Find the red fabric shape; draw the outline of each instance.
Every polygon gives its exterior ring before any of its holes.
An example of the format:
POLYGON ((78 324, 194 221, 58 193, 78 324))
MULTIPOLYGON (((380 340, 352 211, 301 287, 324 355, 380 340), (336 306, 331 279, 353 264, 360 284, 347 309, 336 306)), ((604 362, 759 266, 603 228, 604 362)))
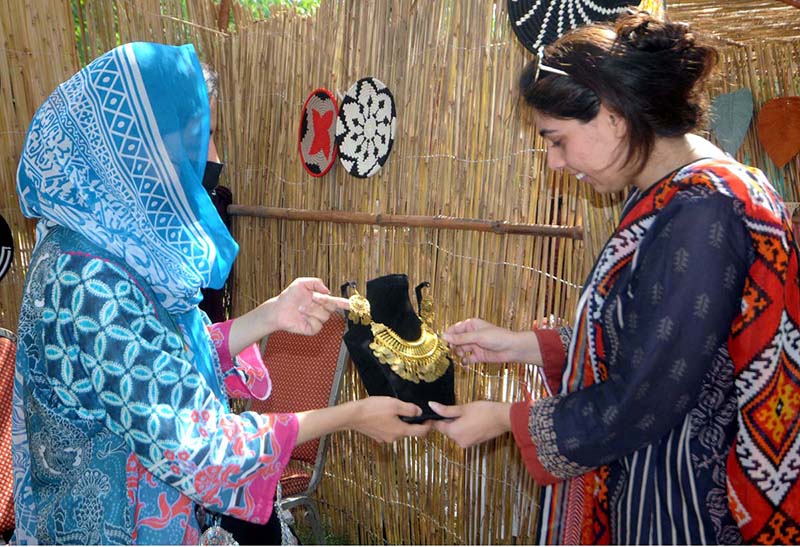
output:
MULTIPOLYGON (((273 388, 271 397, 264 401, 253 400, 251 410, 263 413, 276 413, 297 412, 327 407, 328 405, 345 327, 344 317, 338 313, 332 315, 315 336, 306 336, 280 331, 270 334, 263 352, 263 360, 270 373, 273 388)), ((281 480, 284 497, 304 490, 310 481, 310 474, 303 471, 295 464, 290 464, 284 471, 281 480)), ((314 465, 320 443, 317 439, 295 446, 290 459, 314 465)))
POLYGON ((0 395, 0 447, 0 467, 3 471, 0 475, 0 534, 13 529, 15 524, 14 515, 12 462, 11 448, 12 440, 11 436, 12 398, 16 350, 16 343, 8 338, 0 336, 0 395))
POLYGON ((329 111, 322 115, 318 111, 314 110, 312 112, 314 131, 314 138, 309 151, 311 155, 322 152, 327 160, 332 152, 331 147, 330 129, 334 116, 334 111, 329 111))
POLYGON ((321 177, 333 167, 338 149, 335 142, 336 125, 338 106, 335 97, 328 89, 318 88, 310 93, 303 106, 298 131, 298 150, 303 167, 308 174, 314 177, 321 177))
POLYGON ((306 466, 300 465, 294 462, 290 461, 283 473, 281 477, 282 495, 286 497, 292 496, 304 492, 307 488, 311 479, 311 474, 306 466))

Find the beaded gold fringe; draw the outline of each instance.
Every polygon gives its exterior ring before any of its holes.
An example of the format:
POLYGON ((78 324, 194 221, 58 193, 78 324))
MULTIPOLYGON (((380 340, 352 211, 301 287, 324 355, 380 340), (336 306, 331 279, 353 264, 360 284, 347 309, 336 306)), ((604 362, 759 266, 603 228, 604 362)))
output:
POLYGON ((403 379, 416 383, 420 381, 433 382, 443 375, 449 365, 448 357, 449 351, 448 345, 429 329, 426 323, 422 323, 422 332, 420 338, 415 341, 406 341, 386 325, 373 322, 371 325, 374 341, 370 344, 370 348, 381 363, 389 365, 394 372, 403 379))

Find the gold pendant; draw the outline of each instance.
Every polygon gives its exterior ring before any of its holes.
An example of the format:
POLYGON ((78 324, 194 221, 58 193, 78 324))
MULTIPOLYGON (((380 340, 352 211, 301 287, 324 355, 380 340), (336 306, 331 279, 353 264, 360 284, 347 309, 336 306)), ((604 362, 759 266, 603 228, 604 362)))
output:
POLYGON ((348 316, 351 321, 357 324, 369 325, 372 321, 370 304, 368 300, 356 291, 355 290, 353 295, 349 297, 350 310, 349 311, 348 316))

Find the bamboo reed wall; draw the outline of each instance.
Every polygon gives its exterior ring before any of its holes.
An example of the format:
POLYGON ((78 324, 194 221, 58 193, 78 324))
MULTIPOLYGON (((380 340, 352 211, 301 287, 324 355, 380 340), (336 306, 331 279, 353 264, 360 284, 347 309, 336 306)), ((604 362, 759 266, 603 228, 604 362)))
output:
MULTIPOLYGON (((324 0, 316 16, 306 19, 286 10, 256 23, 233 1, 231 33, 217 31, 218 4, 203 0, 85 0, 75 14, 82 28, 84 49, 77 51, 69 2, 12 0, 0 16, 0 64, 0 205, 20 244, 11 274, 0 283, 0 326, 15 327, 34 224, 21 218, 14 190, 15 170, 27 125, 36 107, 55 85, 77 70, 81 59, 90 59, 121 41, 192 42, 221 75, 219 144, 227 165, 221 182, 232 189, 235 203, 244 205, 392 215, 433 215, 583 228, 584 240, 421 227, 378 226, 236 216, 233 231, 242 248, 234 269, 236 315, 271 297, 298 275, 319 275, 334 291, 348 279, 363 284, 377 275, 405 271, 412 282, 431 281, 439 327, 475 315, 515 329, 527 328, 535 322, 570 320, 584 275, 617 220, 620 196, 597 197, 571 178, 546 170, 544 146, 517 99, 514 83, 529 56, 508 26, 505 0, 324 0), (398 122, 396 141, 386 166, 372 179, 355 179, 339 165, 319 180, 305 174, 296 151, 299 114, 308 92, 325 86, 340 98, 357 79, 372 75, 387 84, 396 99, 398 122)), ((381 446, 355 433, 334 434, 319 497, 324 520, 333 532, 353 543, 428 544, 533 543, 537 492, 509 435, 465 451, 436 434, 381 446)), ((753 91, 756 111, 770 97, 800 95, 798 43, 788 38, 798 27, 782 2, 739 0, 708 14, 712 2, 669 2, 669 15, 714 29, 713 18, 756 4, 780 10, 767 41, 755 40, 765 24, 733 37, 718 34, 724 65, 712 88, 715 94, 747 86, 753 91)), ((538 377, 529 365, 457 366, 457 399, 520 400, 525 386, 538 391, 538 377)), ((799 159, 779 171, 763 153, 752 125, 738 157, 765 170, 790 202, 800 201, 799 159)), ((356 374, 349 370, 342 393, 343 401, 365 396, 356 374)), ((737 21, 747 21, 747 14, 736 12, 737 21)))
MULTIPOLYGON (((232 37, 232 81, 249 83, 232 98, 234 118, 244 124, 224 148, 234 182, 235 201, 267 206, 393 214, 438 215, 547 224, 580 225, 577 182, 546 172, 542 144, 522 116, 512 88, 527 57, 504 22, 504 6, 491 2, 324 2, 314 21, 285 14, 263 24, 246 26, 232 37), (363 181, 348 175, 340 166, 319 180, 306 175, 295 153, 299 110, 309 92, 320 85, 340 95, 362 76, 375 76, 390 87, 397 103, 398 131, 391 157, 378 176, 363 181)), ((406 272, 413 283, 431 280, 440 326, 475 314, 521 329, 552 312, 559 316, 574 305, 583 274, 583 246, 572 240, 458 231, 236 218, 236 237, 244 244, 236 266, 237 304, 245 307, 258 303, 295 277, 315 272, 336 290, 343 281, 356 280, 362 287, 369 278, 392 272, 406 272), (241 279, 264 279, 241 288, 241 279)), ((531 542, 536 492, 509 437, 466 452, 437 435, 381 447, 357 434, 334 435, 320 495, 323 514, 333 531, 355 543, 507 543, 515 536, 531 542)), ((526 371, 520 364, 505 367, 459 368, 455 385, 459 399, 519 400, 526 371)), ((345 400, 365 395, 356 375, 349 374, 342 395, 345 400)))
POLYGON ((6 276, 0 282, 0 326, 16 331, 23 281, 33 244, 34 222, 23 219, 15 191, 16 169, 28 125, 37 107, 60 82, 74 72, 78 64, 68 2, 53 6, 46 2, 10 2, 0 12, 0 213, 10 226, 15 245, 13 262, 6 276))

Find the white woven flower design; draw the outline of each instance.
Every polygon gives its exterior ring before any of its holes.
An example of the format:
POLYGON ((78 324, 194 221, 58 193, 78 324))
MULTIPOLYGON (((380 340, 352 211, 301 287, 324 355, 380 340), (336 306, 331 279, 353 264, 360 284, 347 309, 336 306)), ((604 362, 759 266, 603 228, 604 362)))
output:
POLYGON ((387 160, 394 141, 396 122, 396 114, 393 96, 385 84, 375 78, 362 78, 349 89, 342 102, 338 117, 336 139, 339 149, 340 160, 349 173, 357 177, 364 178, 372 176, 377 173, 387 160))

